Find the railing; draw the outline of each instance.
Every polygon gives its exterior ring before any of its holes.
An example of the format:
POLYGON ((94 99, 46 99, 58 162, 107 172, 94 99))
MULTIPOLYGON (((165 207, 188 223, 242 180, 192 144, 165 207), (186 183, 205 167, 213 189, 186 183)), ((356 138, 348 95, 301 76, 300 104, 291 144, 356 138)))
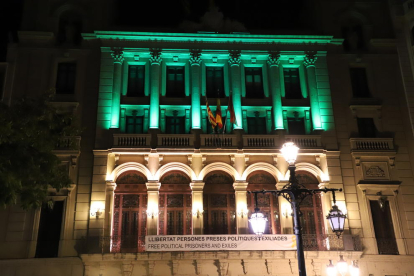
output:
POLYGON ((321 140, 321 136, 313 135, 286 135, 285 137, 286 141, 290 141, 295 143, 299 148, 321 148, 322 146, 321 140))
POLYGON ((375 151, 388 150, 392 150, 394 149, 393 138, 350 138, 351 150, 356 150, 375 151))
POLYGON ((409 11, 414 9, 414 0, 407 0, 409 1, 405 1, 404 5, 403 3, 405 13, 407 13, 409 11))
POLYGON ((71 136, 67 137, 64 137, 59 139, 58 143, 56 145, 55 149, 58 150, 78 150, 80 149, 80 145, 81 137, 79 136, 71 136))
POLYGON ((201 134, 200 137, 201 143, 201 147, 213 147, 217 148, 230 147, 237 147, 237 137, 236 135, 232 135, 210 134, 201 134))
POLYGON ((379 254, 388 255, 398 255, 399 253, 396 241, 395 239, 377 238, 375 239, 377 240, 378 252, 379 254))
POLYGON ((165 147, 193 147, 194 145, 194 135, 192 134, 159 134, 157 135, 158 139, 158 146, 165 147))
POLYGON ((246 147, 252 147, 269 148, 269 147, 273 148, 278 146, 278 136, 264 135, 243 135, 243 146, 246 147))
MULTIPOLYGON (((339 238, 334 234, 312 235, 314 234, 302 234, 304 251, 362 251, 362 246, 361 239, 357 236, 343 235, 339 238)), ((129 235, 125 236, 100 237, 99 244, 101 253, 131 253, 146 252, 145 247, 145 236, 133 236, 129 235)), ((379 253, 383 255, 388 253, 379 253)))
POLYGON ((114 147, 146 147, 150 146, 151 135, 149 134, 114 134, 113 139, 114 137, 114 147))

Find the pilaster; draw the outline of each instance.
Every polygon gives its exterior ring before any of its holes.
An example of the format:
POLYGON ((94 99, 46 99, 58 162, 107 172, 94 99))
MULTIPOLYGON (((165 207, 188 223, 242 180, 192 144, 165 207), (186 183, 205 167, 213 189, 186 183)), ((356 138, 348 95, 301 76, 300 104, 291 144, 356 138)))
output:
POLYGON ((118 47, 114 47, 116 48, 112 48, 112 52, 111 54, 113 58, 114 65, 113 84, 112 97, 111 120, 111 128, 118 128, 120 127, 119 123, 120 119, 120 103, 122 84, 122 66, 124 59, 123 53, 123 49, 118 47))
POLYGON ((201 50, 192 50, 190 53, 190 60, 189 60, 191 67, 191 114, 192 118, 191 123, 191 129, 201 129, 201 114, 200 97, 201 93, 200 88, 201 90, 200 69, 200 65, 202 61, 201 58, 201 50))
POLYGON ((158 231, 159 227, 158 225, 159 207, 158 209, 159 203, 159 190, 161 186, 160 182, 153 181, 155 182, 146 182, 148 199, 147 204, 147 235, 158 235, 158 231))
POLYGON ((270 78, 270 86, 272 98, 273 117, 274 125, 274 129, 276 130, 280 129, 284 129, 282 109, 282 101, 280 83, 279 65, 280 61, 280 52, 270 52, 268 58, 267 62, 269 66, 270 78))
POLYGON ((317 59, 316 52, 307 52, 304 61, 304 65, 306 69, 307 75, 307 80, 310 98, 311 115, 312 118, 313 130, 321 130, 322 128, 320 113, 318 92, 316 78, 316 71, 315 64, 317 59))
POLYGON ((203 234, 203 211, 204 213, 203 206, 203 194, 204 182, 191 182, 190 186, 192 190, 192 230, 192 234, 203 234))
POLYGON ((161 54, 161 49, 151 49, 150 52, 151 57, 150 57, 149 61, 151 65, 150 74, 150 109, 149 113, 150 122, 149 127, 153 129, 159 129, 159 103, 161 76, 161 70, 160 66, 162 61, 161 54))
POLYGON ((229 62, 231 73, 230 72, 231 78, 231 87, 233 99, 233 103, 236 119, 238 125, 234 125, 234 129, 242 129, 243 127, 242 117, 241 100, 241 78, 240 65, 241 61, 240 56, 240 51, 235 50, 233 51, 229 51, 229 62))
POLYGON ((248 234, 248 222, 247 201, 247 189, 248 183, 246 182, 235 182, 233 185, 235 192, 236 205, 237 227, 237 234, 248 234))

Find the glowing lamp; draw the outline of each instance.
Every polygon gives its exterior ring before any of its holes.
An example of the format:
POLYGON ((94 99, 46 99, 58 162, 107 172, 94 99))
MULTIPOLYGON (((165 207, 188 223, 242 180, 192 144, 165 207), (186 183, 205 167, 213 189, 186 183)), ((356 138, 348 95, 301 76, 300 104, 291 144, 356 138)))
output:
POLYGON ((283 156, 288 163, 289 165, 293 165, 295 163, 297 156, 299 148, 292 142, 287 142, 282 146, 281 150, 280 150, 283 156))
POLYGON ((329 260, 329 266, 328 264, 326 268, 327 276, 336 276, 337 274, 337 270, 335 266, 333 265, 332 260, 329 260))
POLYGON ((268 220, 263 214, 263 213, 258 212, 254 212, 250 218, 249 221, 251 223, 253 230, 254 233, 258 235, 260 235, 264 233, 265 231, 266 223, 268 220))
POLYGON ((334 205, 330 211, 326 218, 329 220, 332 231, 339 237, 342 233, 344 231, 344 227, 346 216, 346 215, 342 213, 342 211, 336 206, 338 205, 334 205))
POLYGON ((350 275, 353 276, 358 276, 360 275, 360 271, 358 266, 357 261, 353 261, 353 263, 351 267, 350 268, 350 275))
POLYGON ((338 272, 343 276, 345 276, 348 270, 348 266, 347 262, 343 259, 343 255, 340 255, 340 259, 337 263, 336 265, 337 267, 338 272))

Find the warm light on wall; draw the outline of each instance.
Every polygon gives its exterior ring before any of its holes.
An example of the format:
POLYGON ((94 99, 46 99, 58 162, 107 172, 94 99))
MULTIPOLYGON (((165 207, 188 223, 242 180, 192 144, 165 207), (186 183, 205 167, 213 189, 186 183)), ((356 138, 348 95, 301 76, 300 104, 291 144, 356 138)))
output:
POLYGON ((345 201, 336 201, 336 204, 338 207, 342 212, 342 213, 346 215, 347 214, 347 210, 346 206, 345 201))
POLYGON ((282 204, 282 216, 286 218, 286 219, 292 214, 292 210, 290 204, 286 203, 284 204, 282 204))
POLYGON ((247 217, 248 213, 247 206, 245 203, 239 203, 237 206, 237 215, 241 217, 242 218, 247 217))
POLYGON ((194 205, 192 209, 192 214, 198 218, 200 218, 200 216, 202 216, 204 212, 203 207, 201 203, 197 202, 198 203, 194 203, 194 205))
POLYGON ((90 212, 90 216, 92 217, 96 217, 96 219, 100 219, 98 218, 103 214, 105 207, 104 202, 99 201, 95 201, 91 203, 90 212))
POLYGON ((152 218, 153 220, 155 216, 156 217, 157 217, 159 213, 158 206, 156 203, 151 202, 147 204, 149 205, 148 206, 146 212, 148 217, 152 218))

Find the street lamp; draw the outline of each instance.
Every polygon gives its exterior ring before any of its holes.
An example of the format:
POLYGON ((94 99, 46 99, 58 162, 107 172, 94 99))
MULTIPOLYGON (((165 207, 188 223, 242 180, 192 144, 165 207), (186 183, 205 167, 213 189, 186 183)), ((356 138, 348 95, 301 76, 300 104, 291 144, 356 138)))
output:
MULTIPOLYGON (((299 206, 307 196, 312 196, 317 193, 322 193, 332 192, 334 196, 334 191, 342 191, 342 189, 330 189, 326 188, 322 189, 308 189, 303 185, 299 184, 295 174, 296 167, 295 163, 299 148, 292 142, 286 142, 281 149, 282 154, 289 165, 288 170, 289 168, 290 174, 289 183, 282 188, 282 190, 270 190, 255 191, 249 192, 255 194, 256 205, 255 211, 252 215, 249 221, 251 223, 253 230, 256 234, 263 234, 265 229, 267 218, 261 213, 259 208, 257 208, 257 193, 271 193, 279 196, 283 196, 291 205, 293 213, 294 231, 296 238, 297 248, 298 268, 300 276, 306 276, 306 272, 302 234, 302 229, 300 221, 300 208, 299 206)), ((340 220, 336 220, 338 213, 342 214, 336 205, 334 205, 329 215, 332 219, 330 224, 336 226, 332 230, 337 234, 343 231, 343 224, 340 220)), ((335 195, 333 198, 335 203, 335 195)))

